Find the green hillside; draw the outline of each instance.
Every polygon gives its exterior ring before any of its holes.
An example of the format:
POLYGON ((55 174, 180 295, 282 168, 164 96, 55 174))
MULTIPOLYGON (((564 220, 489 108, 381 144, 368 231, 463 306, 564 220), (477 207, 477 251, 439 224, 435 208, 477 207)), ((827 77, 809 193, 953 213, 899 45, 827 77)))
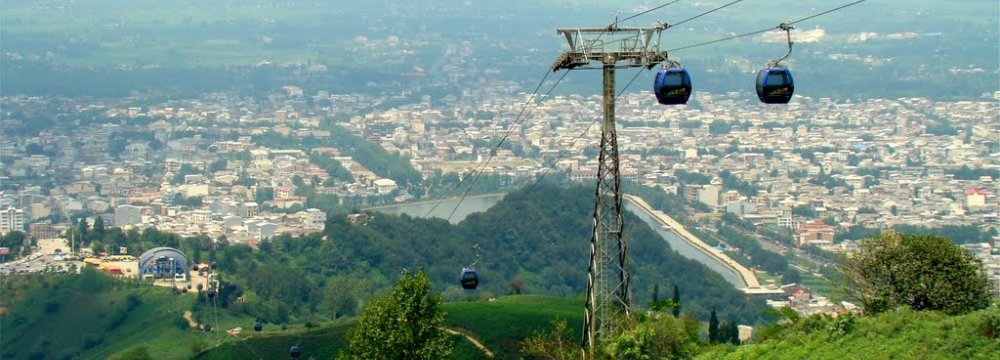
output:
MULTIPOLYGON (((0 320, 3 335, 0 344, 0 359, 107 359, 125 351, 141 347, 155 359, 187 359, 225 334, 202 332, 191 327, 183 317, 184 312, 193 309, 192 320, 214 323, 215 314, 193 305, 199 298, 192 294, 179 294, 169 289, 116 280, 94 271, 84 271, 83 275, 39 275, 5 278, 2 288, 4 310, 0 320)), ((244 317, 235 317, 223 312, 219 314, 219 329, 231 328, 252 320, 244 317)))
POLYGON ((303 353, 303 358, 312 358, 332 359, 342 349, 346 347, 345 337, 348 330, 354 325, 353 321, 306 330, 288 330, 272 329, 259 334, 244 332, 241 336, 228 338, 221 346, 208 350, 195 358, 200 359, 277 359, 288 358, 289 351, 292 346, 299 346, 303 353))
POLYGON ((539 331, 547 331, 551 329, 551 321, 555 319, 566 319, 574 342, 579 341, 579 333, 583 323, 583 298, 572 299, 530 295, 503 296, 491 302, 461 302, 447 303, 444 307, 447 312, 446 324, 450 328, 470 334, 501 358, 519 358, 520 342, 539 331))
MULTIPOLYGON (((199 298, 192 294, 180 294, 166 288, 144 286, 133 282, 122 282, 96 272, 86 272, 82 276, 49 274, 4 279, 2 286, 4 296, 0 319, 2 337, 0 359, 133 359, 137 353, 152 359, 267 359, 286 358, 291 345, 299 345, 306 357, 332 358, 346 347, 345 335, 355 323, 355 319, 343 319, 311 327, 296 325, 283 327, 268 324, 260 334, 250 330, 254 319, 244 316, 233 316, 224 310, 219 310, 219 329, 243 328, 242 334, 232 335, 219 331, 205 332, 191 328, 182 316, 185 311, 194 308, 193 320, 211 323, 215 321, 215 312, 194 304, 199 298)), ((519 342, 537 330, 546 329, 551 318, 566 318, 579 327, 580 301, 560 298, 527 295, 500 298, 492 302, 459 302, 446 304, 448 327, 478 339, 503 357, 508 354, 516 356, 519 342)), ((454 343, 453 359, 483 359, 482 352, 461 336, 452 336, 454 343)))
MULTIPOLYGON (((552 319, 567 319, 574 337, 578 336, 577 330, 582 326, 582 299, 570 299, 532 295, 512 295, 498 298, 492 301, 456 302, 443 304, 447 313, 446 324, 448 328, 473 337, 479 341, 499 358, 519 358, 520 342, 537 332, 550 330, 552 319)), ((251 334, 238 338, 231 338, 221 346, 201 354, 197 359, 268 359, 284 357, 292 345, 299 345, 305 357, 332 358, 346 346, 345 335, 354 324, 353 320, 334 325, 329 325, 307 331, 265 332, 260 335, 251 334)), ((484 359, 484 354, 463 337, 452 336, 455 345, 453 359, 484 359)))
POLYGON ((1000 308, 994 306, 989 309, 958 316, 950 316, 941 312, 925 311, 917 312, 906 309, 870 317, 861 317, 851 326, 835 320, 821 321, 812 317, 799 321, 796 325, 775 334, 775 338, 761 343, 737 347, 729 346, 718 346, 700 354, 697 359, 709 360, 730 359, 869 359, 1000 359, 1000 339, 997 332, 1000 328, 1000 308))

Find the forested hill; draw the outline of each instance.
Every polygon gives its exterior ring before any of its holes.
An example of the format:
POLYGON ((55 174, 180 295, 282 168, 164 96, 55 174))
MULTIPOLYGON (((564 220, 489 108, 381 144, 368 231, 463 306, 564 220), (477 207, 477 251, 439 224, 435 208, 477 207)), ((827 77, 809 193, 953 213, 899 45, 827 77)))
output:
MULTIPOLYGON (((329 317, 356 315, 358 304, 393 282, 404 269, 425 268, 446 300, 489 297, 514 292, 568 296, 576 296, 585 292, 592 209, 592 191, 580 186, 562 187, 542 185, 532 189, 514 192, 488 211, 470 216, 457 226, 440 219, 422 219, 374 213, 366 223, 349 224, 344 215, 329 218, 324 233, 297 238, 280 237, 262 245, 260 251, 252 252, 241 246, 226 246, 219 252, 221 268, 241 289, 255 294, 256 301, 242 305, 247 313, 272 322, 284 322, 314 314, 329 317), (467 292, 459 288, 458 279, 460 270, 475 259, 474 244, 480 244, 478 270, 481 281, 479 289, 467 292)), ((712 306, 718 307, 722 317, 753 324, 761 314, 762 302, 750 302, 720 276, 700 264, 682 257, 672 250, 664 240, 638 219, 630 215, 626 224, 633 269, 633 298, 638 306, 649 303, 654 285, 670 290, 676 284, 680 290, 684 312, 694 312, 706 319, 712 306)))

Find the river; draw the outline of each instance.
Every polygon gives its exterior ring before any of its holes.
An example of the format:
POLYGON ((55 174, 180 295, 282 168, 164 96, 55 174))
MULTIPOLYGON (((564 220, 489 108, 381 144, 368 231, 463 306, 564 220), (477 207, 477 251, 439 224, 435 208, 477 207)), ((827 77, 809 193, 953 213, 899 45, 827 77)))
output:
POLYGON ((485 211, 501 201, 506 194, 502 193, 500 194, 489 194, 485 195, 469 196, 459 205, 459 198, 454 198, 442 200, 433 200, 375 207, 368 209, 388 214, 397 215, 405 214, 413 217, 426 217, 430 211, 429 217, 448 219, 451 214, 450 223, 457 224, 471 214, 485 211))
MULTIPOLYGON (((485 211, 502 200, 506 194, 489 194, 485 195, 467 197, 456 210, 459 200, 455 198, 442 201, 437 200, 382 206, 371 208, 370 210, 396 215, 406 214, 412 217, 425 217, 430 210, 430 217, 447 218, 454 210, 454 214, 449 221, 455 225, 471 214, 485 211), (436 205, 440 201, 440 205, 436 205)), ((705 265, 718 274, 737 288, 741 288, 745 286, 739 274, 733 271, 714 258, 698 250, 668 230, 664 230, 656 221, 637 208, 630 202, 624 201, 625 209, 630 211, 648 224, 656 233, 660 234, 671 247, 681 255, 705 265)))

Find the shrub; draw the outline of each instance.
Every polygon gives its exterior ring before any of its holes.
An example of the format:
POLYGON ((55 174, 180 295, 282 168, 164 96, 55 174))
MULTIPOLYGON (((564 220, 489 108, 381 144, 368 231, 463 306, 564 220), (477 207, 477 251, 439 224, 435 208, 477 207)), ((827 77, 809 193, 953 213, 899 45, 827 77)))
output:
POLYGON ((901 306, 907 306, 915 310, 941 310, 953 314, 963 313, 985 308, 990 302, 990 285, 983 266, 979 259, 947 238, 938 236, 910 235, 887 233, 861 241, 860 249, 853 258, 846 259, 845 274, 849 290, 861 303, 867 313, 877 313, 901 306))

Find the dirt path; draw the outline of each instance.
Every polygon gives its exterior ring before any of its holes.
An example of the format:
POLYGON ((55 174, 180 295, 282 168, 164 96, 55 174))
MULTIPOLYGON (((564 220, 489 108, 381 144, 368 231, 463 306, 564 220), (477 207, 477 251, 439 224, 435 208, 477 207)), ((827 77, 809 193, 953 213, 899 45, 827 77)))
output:
POLYGON ((492 352, 476 339, 471 336, 452 329, 443 328, 444 331, 452 335, 461 336, 465 337, 470 343, 483 352, 485 356, 492 359, 494 356, 493 352, 492 352))
POLYGON ((195 328, 201 328, 200 324, 193 320, 193 313, 188 310, 184 312, 182 317, 187 321, 190 327, 195 328))

